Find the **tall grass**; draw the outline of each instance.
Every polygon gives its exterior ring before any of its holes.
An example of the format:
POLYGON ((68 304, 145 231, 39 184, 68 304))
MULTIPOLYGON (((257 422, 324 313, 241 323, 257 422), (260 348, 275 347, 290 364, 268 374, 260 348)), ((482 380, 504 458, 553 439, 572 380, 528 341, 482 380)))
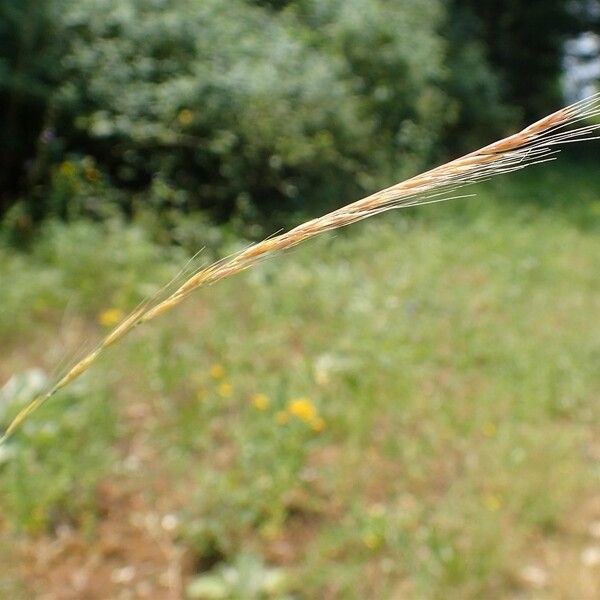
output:
POLYGON ((231 256, 199 270, 186 266, 178 276, 153 297, 143 303, 126 318, 91 351, 69 368, 52 383, 48 389, 28 403, 11 422, 0 442, 6 440, 27 417, 48 399, 88 370, 105 351, 138 325, 150 321, 174 308, 195 290, 250 268, 266 258, 295 246, 322 233, 345 226, 388 210, 443 201, 462 196, 458 191, 468 185, 485 180, 496 175, 508 173, 542 162, 553 160, 558 152, 555 146, 594 138, 593 133, 600 128, 600 123, 593 121, 586 125, 585 121, 600 116, 600 93, 564 108, 547 116, 519 132, 438 167, 387 188, 318 218, 306 222, 285 233, 267 239, 231 256))

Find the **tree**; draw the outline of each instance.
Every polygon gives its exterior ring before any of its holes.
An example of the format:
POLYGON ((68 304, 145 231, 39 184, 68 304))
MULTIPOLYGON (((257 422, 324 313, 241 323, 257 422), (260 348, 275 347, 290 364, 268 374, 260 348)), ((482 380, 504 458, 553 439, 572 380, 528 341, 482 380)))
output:
POLYGON ((297 1, 282 11, 236 0, 175 0, 166 4, 133 0, 82 0, 65 11, 63 22, 69 43, 64 59, 66 80, 54 102, 60 117, 56 129, 76 150, 92 155, 117 185, 137 191, 157 192, 183 209, 207 208, 220 220, 236 214, 248 219, 274 219, 298 211, 319 212, 421 166, 438 146, 439 131, 446 118, 439 82, 443 80, 443 46, 436 31, 443 13, 437 0, 426 3, 411 0, 396 6, 380 0, 322 3, 297 1))
POLYGON ((576 30, 576 22, 570 8, 572 4, 569 0, 545 0, 541 2, 526 0, 450 0, 451 11, 455 11, 462 23, 464 39, 477 41, 483 49, 485 57, 498 77, 501 98, 507 103, 521 110, 523 121, 531 121, 561 104, 562 96, 560 81, 562 66, 563 45, 566 38, 576 30))
POLYGON ((57 83, 60 71, 61 37, 58 30, 56 14, 61 4, 55 0, 47 3, 34 0, 0 0, 0 129, 3 133, 0 137, 0 213, 8 201, 8 196, 23 186, 24 180, 31 177, 37 142, 47 114, 48 102, 57 83))

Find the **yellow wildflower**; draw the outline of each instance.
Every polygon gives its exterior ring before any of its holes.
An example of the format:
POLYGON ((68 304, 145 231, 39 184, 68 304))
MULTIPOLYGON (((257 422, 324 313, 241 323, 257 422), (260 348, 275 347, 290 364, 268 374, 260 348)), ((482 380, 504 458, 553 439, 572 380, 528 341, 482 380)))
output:
POLYGON ((288 422, 289 418, 289 414, 285 411, 279 411, 275 416, 275 420, 277 424, 282 425, 286 424, 288 422))
POLYGON ((376 549, 380 546, 382 541, 380 536, 372 532, 367 532, 363 537, 363 542, 367 548, 372 550, 376 549))
POLYGON ((482 428, 482 432, 485 437, 491 438, 495 436, 497 431, 497 429, 496 425, 492 422, 488 422, 484 424, 482 428))
POLYGON ((89 165, 85 167, 85 175, 88 181, 93 182, 94 182, 98 181, 100 177, 100 173, 99 170, 92 166, 89 165))
POLYGON ((261 527, 259 531, 261 536, 266 540, 273 540, 277 538, 281 533, 281 527, 276 523, 267 523, 261 527))
POLYGON ((188 126, 192 123, 194 119, 194 115, 192 111, 188 109, 182 109, 179 113, 177 118, 179 123, 184 126, 188 126))
POLYGON ((487 494, 483 499, 484 504, 486 508, 492 512, 496 512, 501 509, 503 503, 501 498, 495 495, 491 494, 487 494))
POLYGON ((270 401, 268 397, 263 393, 258 393, 253 395, 252 400, 252 404, 257 410, 264 411, 269 407, 270 401))
POLYGON ((63 161, 59 167, 59 173, 64 176, 68 177, 72 177, 76 174, 77 170, 74 164, 70 161, 63 161))
POLYGON ((213 364, 210 369, 210 374, 212 378, 217 379, 222 379, 225 375, 225 371, 224 367, 220 364, 213 364))
POLYGON ((124 316, 123 311, 118 308, 111 308, 101 312, 98 316, 98 323, 105 327, 110 327, 115 325, 121 321, 124 316))
POLYGON ((314 406, 308 398, 299 398, 288 402, 288 408, 289 412, 303 421, 309 422, 317 417, 317 412, 314 406))
POLYGON ((318 416, 316 416, 309 421, 310 425, 313 430, 318 433, 322 432, 325 428, 325 423, 324 419, 318 416))
POLYGON ((233 389, 232 385, 228 382, 222 382, 218 385, 217 390, 219 395, 224 398, 228 398, 232 396, 233 389))

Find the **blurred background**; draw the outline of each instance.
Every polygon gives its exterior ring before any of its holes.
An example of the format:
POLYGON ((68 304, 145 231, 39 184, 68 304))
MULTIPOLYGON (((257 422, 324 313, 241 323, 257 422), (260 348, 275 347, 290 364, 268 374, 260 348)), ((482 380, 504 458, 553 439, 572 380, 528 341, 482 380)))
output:
MULTIPOLYGON (((573 146, 556 161, 473 188, 476 197, 384 216, 319 240, 231 280, 201 291, 181 308, 124 341, 78 382, 40 410, 0 452, 0 596, 8 598, 184 598, 214 599, 389 598, 404 600, 493 598, 593 600, 600 589, 600 372, 600 181, 597 143, 573 146)), ((172 277, 202 247, 193 265, 208 263, 266 235, 332 209, 510 133, 551 111, 596 92, 600 75, 600 3, 596 0, 402 0, 43 0, 0 0, 0 426, 74 356, 172 277)))

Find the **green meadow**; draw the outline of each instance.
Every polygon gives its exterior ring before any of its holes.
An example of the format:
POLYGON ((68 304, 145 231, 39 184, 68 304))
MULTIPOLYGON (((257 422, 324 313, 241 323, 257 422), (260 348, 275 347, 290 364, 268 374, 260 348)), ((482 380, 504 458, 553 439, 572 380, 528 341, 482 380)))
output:
MULTIPOLYGON (((600 178, 590 164, 560 161, 473 188, 476 197, 383 215, 309 243, 238 276, 199 291, 176 310, 124 339, 81 379, 46 403, 0 451, 0 596, 64 598, 337 599, 593 599, 600 586, 600 412, 600 178)), ((181 248, 159 245, 141 220, 61 223, 47 220, 26 250, 17 250, 5 240, 0 248, 0 422, 4 425, 53 373, 179 272, 190 256, 181 248)), ((194 265, 208 262, 245 244, 215 228, 194 265)))

